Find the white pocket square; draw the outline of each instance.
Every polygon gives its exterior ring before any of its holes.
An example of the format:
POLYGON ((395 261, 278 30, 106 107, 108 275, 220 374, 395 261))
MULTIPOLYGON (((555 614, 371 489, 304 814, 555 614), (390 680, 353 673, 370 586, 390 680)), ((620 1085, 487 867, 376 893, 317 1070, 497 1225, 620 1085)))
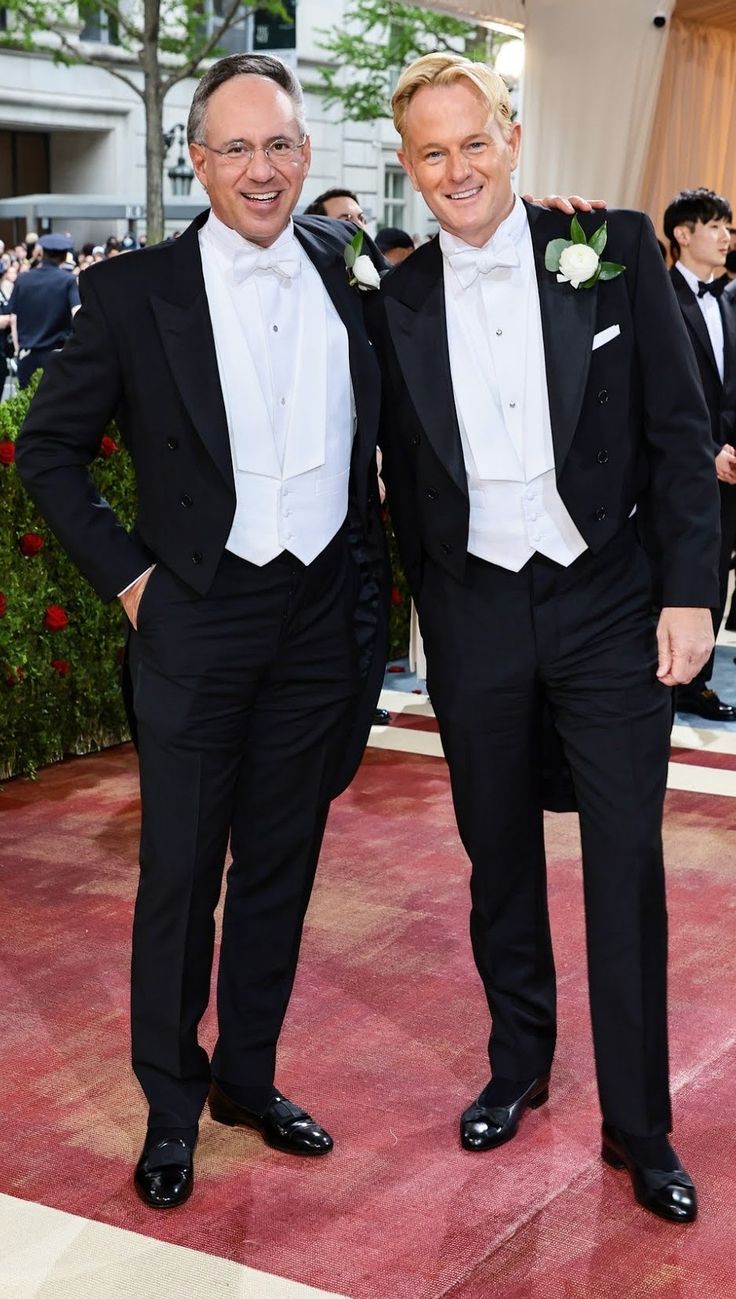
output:
POLYGON ((615 324, 594 335, 592 347, 592 351, 596 350, 620 335, 621 332, 619 324, 615 324))

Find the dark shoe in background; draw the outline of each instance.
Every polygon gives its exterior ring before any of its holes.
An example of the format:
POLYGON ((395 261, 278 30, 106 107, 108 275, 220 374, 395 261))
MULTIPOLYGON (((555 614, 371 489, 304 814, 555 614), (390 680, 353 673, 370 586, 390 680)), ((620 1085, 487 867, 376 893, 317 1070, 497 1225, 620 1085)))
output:
POLYGON ((689 693, 679 687, 676 698, 676 711, 681 713, 698 715, 708 720, 721 721, 736 721, 736 707, 730 704, 722 702, 714 690, 705 688, 693 693, 689 693))

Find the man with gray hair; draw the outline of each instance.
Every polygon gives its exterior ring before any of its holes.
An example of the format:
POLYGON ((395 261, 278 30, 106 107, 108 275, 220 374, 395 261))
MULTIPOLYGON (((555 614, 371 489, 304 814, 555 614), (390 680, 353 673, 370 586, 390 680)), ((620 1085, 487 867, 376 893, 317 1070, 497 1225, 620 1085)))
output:
POLYGON ((214 1120, 256 1129, 271 1146, 293 1154, 321 1156, 333 1147, 328 1133, 275 1088, 276 1044, 293 983, 301 934, 330 801, 352 778, 368 733, 383 675, 387 573, 378 503, 375 456, 380 384, 376 362, 363 327, 362 298, 343 256, 353 231, 337 221, 292 216, 311 162, 300 86, 287 66, 268 55, 233 55, 214 64, 197 87, 187 125, 191 160, 212 205, 175 241, 89 268, 79 283, 83 304, 69 345, 49 364, 18 443, 17 465, 25 484, 64 546, 103 600, 119 597, 130 623, 129 660, 139 745, 142 805, 141 870, 133 933, 132 1004, 133 1066, 149 1104, 148 1132, 135 1175, 136 1190, 152 1208, 174 1207, 190 1195, 199 1116, 207 1097, 214 1120), (139 502, 137 525, 127 533, 98 492, 86 469, 113 414, 134 462, 139 502), (198 1026, 208 1001, 217 905, 228 841, 232 852, 225 899, 217 992, 219 1036, 211 1062, 198 1040, 198 1026))

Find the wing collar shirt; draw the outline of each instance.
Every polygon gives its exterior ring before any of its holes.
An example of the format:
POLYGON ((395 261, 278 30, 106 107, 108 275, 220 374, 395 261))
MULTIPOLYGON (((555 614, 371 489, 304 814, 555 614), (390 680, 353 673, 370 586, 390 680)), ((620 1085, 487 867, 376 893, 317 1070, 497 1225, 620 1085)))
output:
POLYGON ((519 571, 536 551, 567 567, 587 548, 557 491, 539 298, 533 252, 526 210, 517 196, 512 211, 484 247, 475 248, 442 229, 439 238, 442 253, 450 366, 468 481, 470 508, 468 552, 512 571, 519 571))
POLYGON ((347 331, 326 292, 321 277, 296 238, 292 222, 268 249, 251 243, 223 223, 211 212, 199 235, 205 285, 212 322, 217 361, 229 432, 237 504, 226 548, 260 567, 287 550, 309 564, 337 533, 346 516, 354 420, 347 331))
MULTIPOLYGON (((724 337, 722 316, 718 299, 710 293, 705 293, 699 297, 699 278, 688 268, 678 261, 677 268, 694 294, 705 321, 709 336, 717 369, 722 383, 724 378, 724 337)), ((715 277, 711 275, 709 282, 715 277)))

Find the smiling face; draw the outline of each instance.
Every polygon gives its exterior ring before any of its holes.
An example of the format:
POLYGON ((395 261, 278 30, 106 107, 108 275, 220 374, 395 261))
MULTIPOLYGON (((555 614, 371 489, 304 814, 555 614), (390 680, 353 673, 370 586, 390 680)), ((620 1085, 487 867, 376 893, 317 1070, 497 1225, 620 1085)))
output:
POLYGON ((410 100, 405 116, 403 146, 398 155, 414 186, 421 194, 443 229, 477 247, 485 244, 512 209, 514 199, 510 180, 519 155, 521 127, 514 123, 507 140, 497 121, 490 117, 488 105, 480 91, 465 77, 447 85, 427 85, 418 90, 410 100))
POLYGON ((252 242, 265 247, 273 243, 286 227, 299 198, 311 159, 309 138, 287 162, 277 156, 267 157, 263 150, 277 141, 299 142, 303 135, 290 96, 270 78, 254 75, 235 76, 221 85, 208 98, 205 121, 205 146, 195 143, 190 144, 190 154, 197 177, 207 191, 213 212, 225 224, 252 242), (225 157, 216 151, 231 148, 238 143, 258 150, 251 160, 225 157))
POLYGON ((673 233, 680 246, 680 260, 701 279, 706 280, 715 272, 723 268, 729 248, 730 237, 729 230, 729 221, 724 217, 677 226, 673 233))

